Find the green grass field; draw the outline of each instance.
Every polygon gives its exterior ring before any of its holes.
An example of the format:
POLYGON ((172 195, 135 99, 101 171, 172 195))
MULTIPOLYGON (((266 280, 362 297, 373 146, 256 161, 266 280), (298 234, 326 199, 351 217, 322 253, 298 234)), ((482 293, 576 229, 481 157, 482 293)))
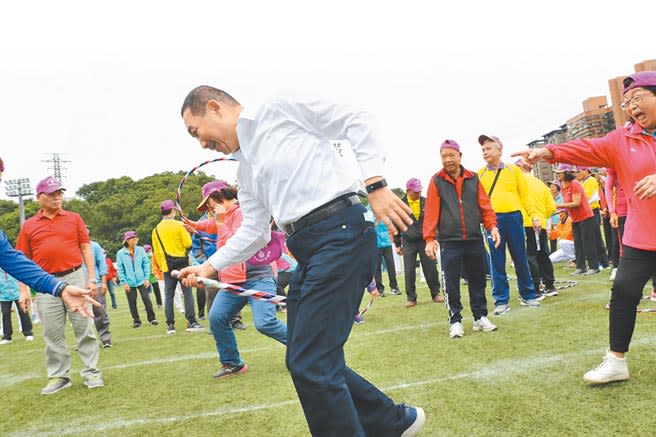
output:
MULTIPOLYGON (((546 299, 538 310, 519 307, 515 285, 511 281, 511 312, 501 317, 489 317, 500 329, 493 333, 472 332, 467 299, 463 298, 466 334, 463 339, 449 339, 446 308, 431 301, 425 283, 419 283, 419 306, 406 310, 404 295, 379 298, 365 316, 366 324, 354 326, 346 351, 348 364, 396 400, 424 407, 428 419, 421 435, 654 435, 656 364, 656 313, 639 314, 629 359, 630 381, 593 388, 582 381, 582 373, 599 364, 607 344, 607 311, 603 308, 609 297, 608 270, 594 277, 581 279, 578 286, 560 291, 560 296, 546 299)), ((243 312, 249 329, 237 332, 240 349, 250 368, 248 373, 223 380, 214 380, 211 375, 219 367, 212 336, 202 333, 186 333, 179 328, 177 336, 166 336, 164 323, 132 329, 124 292, 119 292, 119 310, 110 310, 114 348, 101 350, 100 364, 106 385, 102 389, 88 390, 79 378, 80 360, 74 353, 72 375, 73 387, 48 397, 39 394, 46 381, 41 325, 35 325, 36 341, 27 344, 19 333, 12 344, 0 346, 0 435, 141 435, 302 436, 309 435, 302 411, 284 364, 284 347, 256 332, 250 321, 250 309, 243 312)), ((557 276, 568 280, 570 270, 556 267, 557 276)), ((656 303, 643 300, 642 307, 656 307, 656 303)), ((73 336, 70 327, 66 333, 72 348, 73 336)), ((164 322, 163 310, 158 310, 159 321, 164 322)), ((181 328, 182 315, 175 313, 181 328)), ((488 286, 488 305, 492 305, 488 286)))

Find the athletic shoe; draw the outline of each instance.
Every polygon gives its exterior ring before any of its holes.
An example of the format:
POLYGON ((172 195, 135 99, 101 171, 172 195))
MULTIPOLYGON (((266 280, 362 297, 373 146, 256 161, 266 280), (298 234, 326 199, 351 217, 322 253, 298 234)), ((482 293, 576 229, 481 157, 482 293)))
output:
POLYGON ((435 303, 443 303, 444 301, 444 297, 441 295, 439 294, 432 298, 435 303))
POLYGON ((205 317, 203 316, 199 316, 199 318, 198 319, 202 321, 206 320, 205 319, 205 317))
POLYGON ((460 338, 464 336, 464 328, 461 322, 455 322, 457 323, 452 323, 450 327, 449 336, 452 338, 460 338))
POLYGON ((249 367, 244 363, 238 364, 240 365, 223 364, 221 368, 217 372, 213 374, 213 377, 217 379, 234 375, 247 372, 249 367))
POLYGON ((491 323, 489 319, 484 316, 480 318, 480 319, 473 322, 473 330, 476 331, 480 331, 489 332, 497 330, 497 326, 491 323))
POLYGON ((357 324, 363 324, 365 321, 363 317, 359 314, 356 314, 354 318, 354 323, 357 324))
POLYGON ((197 332, 205 329, 202 326, 196 322, 192 323, 190 323, 185 330, 187 331, 185 332, 197 332))
POLYGON ((151 320, 150 323, 151 325, 156 326, 157 326, 159 322, 156 320, 151 320))
POLYGON ((170 324, 172 325, 168 325, 167 332, 168 335, 176 334, 176 330, 174 325, 170 324))
POLYGON ((573 272, 569 274, 574 275, 581 275, 585 273, 586 271, 583 269, 578 269, 578 268, 573 272))
POLYGON ((425 414, 422 408, 418 407, 414 407, 402 404, 400 405, 404 407, 405 415, 403 433, 400 435, 403 437, 411 437, 417 435, 422 428, 425 422, 425 414))
POLYGON ((48 395, 53 394, 63 389, 70 387, 72 386, 70 379, 66 378, 58 377, 54 377, 49 379, 48 384, 42 389, 41 394, 44 395, 48 395))
POLYGON ((111 348, 113 345, 111 341, 109 340, 103 342, 103 348, 111 348))
POLYGON ((558 292, 556 288, 552 287, 545 289, 542 294, 543 296, 550 297, 558 296, 558 292))
POLYGON ((391 289, 391 294, 395 295, 399 295, 403 293, 398 289, 400 288, 395 287, 391 289))
POLYGON ((510 311, 510 308, 508 304, 499 304, 501 305, 496 305, 494 311, 493 310, 493 315, 502 315, 510 311))
POLYGON ((547 296, 541 293, 538 293, 535 299, 539 302, 540 302, 546 299, 547 296))
POLYGON ((1 340, 0 341, 0 345, 8 344, 12 342, 12 340, 10 339, 3 339, 1 340))
POLYGON ((84 380, 84 385, 85 385, 90 389, 104 387, 104 383, 101 377, 97 375, 93 375, 84 380))
POLYGON ((235 329, 242 330, 246 330, 247 328, 247 326, 241 321, 239 320, 232 323, 232 328, 235 329))
POLYGON ((651 293, 650 298, 649 296, 650 301, 656 301, 656 290, 653 290, 651 293))
POLYGON ((379 293, 379 297, 383 298, 387 296, 385 292, 384 291, 380 291, 379 293))
POLYGON ((597 274, 601 271, 598 267, 597 269, 589 269, 582 274, 586 275, 592 275, 597 274))
POLYGON ((417 302, 415 301, 407 301, 405 305, 406 308, 410 308, 416 306, 417 304, 417 302))
POLYGON ((136 322, 133 324, 133 328, 137 328, 141 327, 142 323, 141 325, 141 322, 136 322))
POLYGON ((584 381, 594 384, 603 384, 615 381, 628 380, 629 378, 629 373, 626 359, 617 357, 610 352, 607 352, 601 364, 596 368, 587 372, 583 377, 584 381))
POLYGON ((30 335, 27 335, 25 338, 26 341, 32 341, 34 340, 34 336, 30 335))
POLYGON ((613 268, 611 271, 609 278, 609 281, 614 281, 617 272, 617 268, 613 268))
POLYGON ((524 306, 528 306, 530 308, 536 308, 540 306, 540 302, 539 302, 538 298, 534 299, 530 299, 526 300, 520 297, 519 299, 520 301, 520 305, 524 306))

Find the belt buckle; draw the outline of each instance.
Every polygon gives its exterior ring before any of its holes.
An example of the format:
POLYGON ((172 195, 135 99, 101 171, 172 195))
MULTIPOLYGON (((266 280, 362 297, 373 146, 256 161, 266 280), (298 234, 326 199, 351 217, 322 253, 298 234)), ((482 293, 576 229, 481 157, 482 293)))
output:
POLYGON ((285 227, 285 235, 288 237, 292 236, 295 233, 294 224, 293 222, 288 224, 285 227))

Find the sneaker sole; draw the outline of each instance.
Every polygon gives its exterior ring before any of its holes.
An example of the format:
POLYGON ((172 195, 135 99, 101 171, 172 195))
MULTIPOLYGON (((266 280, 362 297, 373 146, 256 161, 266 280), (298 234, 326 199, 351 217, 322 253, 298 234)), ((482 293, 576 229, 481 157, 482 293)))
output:
POLYGON ((91 386, 86 383, 86 380, 84 384, 87 388, 92 389, 104 387, 104 383, 96 385, 91 385, 91 386))
POLYGON ((197 332, 202 331, 206 328, 186 328, 185 331, 188 332, 197 332))
POLYGON ((423 409, 419 407, 415 407, 416 411, 417 417, 411 426, 402 433, 401 437, 410 437, 414 436, 423 428, 425 421, 425 413, 423 409))
POLYGON ((72 386, 72 382, 69 380, 66 384, 56 390, 49 392, 41 392, 42 395, 49 395, 54 394, 64 389, 68 388, 72 386))
POLYGON ((167 331, 167 335, 175 335, 176 333, 176 331, 167 331))
POLYGON ((495 326, 493 329, 488 329, 477 327, 472 327, 473 331, 492 332, 497 330, 499 328, 495 326))
POLYGON ((493 315, 502 315, 508 313, 510 310, 510 308, 508 308, 502 311, 497 312, 496 309, 494 312, 493 310, 493 315))
POLYGON ((583 380, 588 383, 595 385, 600 385, 617 382, 625 381, 631 378, 627 374, 626 377, 622 377, 608 380, 601 381, 599 380, 595 380, 591 378, 587 378, 584 374, 583 379, 583 380))

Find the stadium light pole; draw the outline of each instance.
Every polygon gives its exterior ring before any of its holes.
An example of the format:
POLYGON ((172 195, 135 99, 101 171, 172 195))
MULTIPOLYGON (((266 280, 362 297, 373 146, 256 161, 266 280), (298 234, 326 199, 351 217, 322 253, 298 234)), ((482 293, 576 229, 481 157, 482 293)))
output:
POLYGON ((25 221, 25 211, 24 206, 23 197, 33 195, 31 188, 29 178, 20 178, 5 181, 5 188, 7 196, 12 197, 18 197, 19 208, 20 226, 22 226, 25 221))

